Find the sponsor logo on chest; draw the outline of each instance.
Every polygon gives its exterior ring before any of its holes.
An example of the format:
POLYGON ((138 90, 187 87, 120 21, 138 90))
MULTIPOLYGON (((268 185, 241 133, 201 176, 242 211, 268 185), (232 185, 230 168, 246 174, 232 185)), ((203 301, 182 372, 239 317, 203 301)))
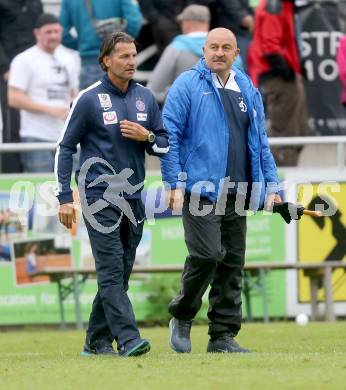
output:
POLYGON ((146 121, 147 119, 147 113, 137 113, 137 120, 138 122, 142 121, 146 121))
POLYGON ((115 111, 106 111, 108 112, 103 112, 103 121, 105 125, 115 124, 119 123, 118 122, 117 116, 115 111))

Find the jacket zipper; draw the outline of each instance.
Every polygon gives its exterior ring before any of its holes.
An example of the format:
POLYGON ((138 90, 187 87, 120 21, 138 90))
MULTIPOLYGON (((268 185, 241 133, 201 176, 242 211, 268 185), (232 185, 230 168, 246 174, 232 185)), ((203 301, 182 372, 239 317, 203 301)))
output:
MULTIPOLYGON (((223 174, 219 175, 218 180, 220 181, 226 174, 227 165, 227 154, 229 149, 230 135, 230 129, 228 129, 229 136, 228 137, 228 143, 226 148, 225 149, 224 154, 224 158, 221 160, 226 162, 226 163, 223 167, 223 174)), ((222 109, 221 110, 223 118, 223 123, 228 123, 223 107, 223 106, 220 95, 212 80, 211 81, 207 80, 211 83, 215 93, 216 93, 220 106, 222 109)), ((225 142, 224 143, 226 146, 226 141, 227 137, 226 132, 224 135, 225 142)))

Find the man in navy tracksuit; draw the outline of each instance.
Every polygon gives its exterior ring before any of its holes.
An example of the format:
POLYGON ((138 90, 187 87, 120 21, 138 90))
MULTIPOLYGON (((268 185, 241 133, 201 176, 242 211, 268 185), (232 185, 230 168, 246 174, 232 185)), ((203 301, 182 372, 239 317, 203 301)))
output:
POLYGON ((81 92, 75 100, 68 117, 57 149, 55 171, 58 183, 57 197, 60 203, 59 220, 69 229, 75 219, 75 212, 70 184, 72 167, 72 154, 76 152, 76 146, 79 142, 81 147, 80 162, 80 170, 76 173, 83 215, 87 228, 96 265, 98 289, 91 312, 83 354, 115 354, 112 345, 113 340, 117 341, 119 354, 125 356, 133 356, 145 353, 151 349, 148 341, 140 338, 131 303, 127 295, 128 283, 135 257, 136 249, 141 238, 145 214, 140 197, 145 175, 144 163, 145 151, 153 155, 161 156, 168 151, 168 136, 163 127, 158 106, 152 94, 148 89, 137 84, 132 80, 136 67, 136 48, 132 37, 122 32, 117 32, 106 39, 102 45, 99 58, 100 66, 106 73, 102 79, 81 92))

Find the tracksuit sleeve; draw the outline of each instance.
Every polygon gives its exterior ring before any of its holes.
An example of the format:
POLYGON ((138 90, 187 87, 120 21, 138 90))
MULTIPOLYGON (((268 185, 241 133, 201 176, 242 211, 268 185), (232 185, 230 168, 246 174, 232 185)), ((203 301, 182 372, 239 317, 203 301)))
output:
POLYGON ((163 125, 160 111, 157 103, 153 95, 152 97, 151 110, 151 118, 150 125, 148 130, 153 132, 156 137, 154 143, 145 142, 147 143, 145 145, 147 153, 154 156, 161 157, 169 151, 169 144, 167 131, 164 129, 163 125))
POLYGON ((87 120, 88 108, 81 98, 81 92, 74 101, 69 114, 66 120, 60 140, 58 142, 55 158, 55 173, 57 184, 56 195, 60 204, 63 204, 73 202, 72 190, 70 186, 73 161, 72 155, 77 152, 77 146, 87 129, 87 120))

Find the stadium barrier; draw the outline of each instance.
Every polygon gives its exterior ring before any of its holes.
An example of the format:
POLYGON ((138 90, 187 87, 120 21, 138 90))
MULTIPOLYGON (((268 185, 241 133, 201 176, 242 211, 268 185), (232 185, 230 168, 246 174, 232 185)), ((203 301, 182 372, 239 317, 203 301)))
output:
MULTIPOLYGON (((269 137, 269 144, 272 146, 290 146, 325 145, 336 145, 336 164, 338 168, 343 169, 345 168, 346 158, 345 148, 346 140, 346 136, 310 136, 308 137, 269 137)), ((0 154, 5 153, 40 150, 54 150, 56 147, 56 143, 50 143, 0 143, 0 154)))
MULTIPOLYGON (((263 306, 263 314, 264 322, 269 322, 268 307, 268 303, 265 286, 265 274, 275 270, 291 270, 302 271, 307 278, 308 276, 310 283, 311 305, 311 320, 317 320, 319 316, 318 309, 318 299, 317 295, 318 289, 322 284, 325 294, 325 321, 335 321, 335 316, 333 308, 332 275, 333 269, 340 268, 346 270, 346 263, 339 261, 327 261, 322 263, 300 263, 262 262, 246 263, 244 267, 245 276, 244 291, 247 314, 247 319, 251 321, 251 315, 250 296, 251 290, 255 288, 259 290, 262 296, 263 306)), ((32 277, 39 276, 48 276, 51 282, 57 283, 58 287, 58 292, 61 327, 65 328, 64 301, 68 295, 73 294, 75 303, 76 323, 77 329, 83 329, 83 323, 80 304, 80 287, 91 277, 96 277, 96 271, 94 267, 74 268, 55 267, 57 268, 42 269, 31 275, 32 277)), ((182 272, 184 265, 167 265, 159 266, 154 265, 150 266, 134 266, 133 273, 145 274, 162 273, 171 273, 182 272)))

